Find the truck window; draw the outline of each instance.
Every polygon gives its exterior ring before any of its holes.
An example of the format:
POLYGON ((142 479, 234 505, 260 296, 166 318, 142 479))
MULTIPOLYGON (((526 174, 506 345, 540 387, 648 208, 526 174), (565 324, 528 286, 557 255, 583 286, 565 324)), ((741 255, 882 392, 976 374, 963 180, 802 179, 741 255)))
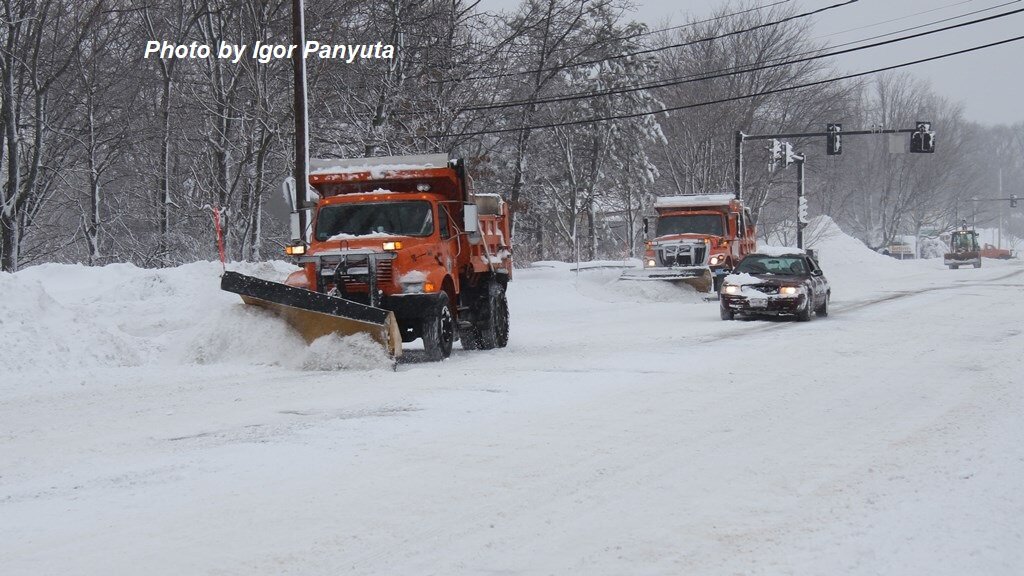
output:
POLYGON ((438 207, 438 223, 440 236, 442 239, 446 239, 450 238, 449 218, 447 206, 440 204, 438 207))
POLYGON ((433 211, 430 201, 401 201, 381 203, 348 203, 324 206, 318 211, 315 236, 318 241, 324 241, 336 237, 354 237, 371 235, 388 236, 430 236, 433 232, 433 211))
POLYGON ((685 215, 675 215, 659 217, 657 224, 656 235, 661 236, 690 233, 704 235, 725 236, 724 231, 723 216, 719 214, 689 214, 685 215))

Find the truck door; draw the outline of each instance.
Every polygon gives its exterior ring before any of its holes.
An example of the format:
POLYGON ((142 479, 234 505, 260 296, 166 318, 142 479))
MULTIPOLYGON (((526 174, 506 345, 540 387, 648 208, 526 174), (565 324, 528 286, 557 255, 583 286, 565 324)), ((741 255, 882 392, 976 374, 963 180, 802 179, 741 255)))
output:
POLYGON ((455 282, 458 283, 458 275, 457 270, 460 246, 457 231, 453 229, 453 215, 449 212, 451 209, 451 203, 446 203, 442 202, 437 204, 438 216, 438 228, 441 241, 440 251, 441 262, 445 269, 455 282))

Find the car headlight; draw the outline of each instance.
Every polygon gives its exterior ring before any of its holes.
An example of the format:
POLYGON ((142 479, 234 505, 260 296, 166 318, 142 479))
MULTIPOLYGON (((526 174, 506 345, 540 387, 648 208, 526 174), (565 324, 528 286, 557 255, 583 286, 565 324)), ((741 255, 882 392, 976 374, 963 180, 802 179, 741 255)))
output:
POLYGON ((732 295, 740 293, 740 286, 736 285, 730 285, 728 284, 723 286, 723 290, 726 294, 730 294, 732 295))
POLYGON ((785 286, 780 289, 780 294, 785 295, 795 295, 801 292, 801 290, 799 287, 785 286))

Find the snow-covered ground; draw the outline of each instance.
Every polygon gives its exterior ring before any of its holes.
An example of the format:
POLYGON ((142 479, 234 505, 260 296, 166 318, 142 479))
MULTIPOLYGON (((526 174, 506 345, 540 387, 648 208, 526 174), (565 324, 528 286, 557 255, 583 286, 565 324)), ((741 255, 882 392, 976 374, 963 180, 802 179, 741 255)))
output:
MULTIPOLYGON (((1024 360, 1024 268, 1019 261, 985 261, 983 268, 950 271, 934 260, 901 262, 878 255, 838 232, 819 240, 820 261, 833 286, 833 314, 809 323, 719 320, 716 305, 671 284, 615 282, 618 270, 553 265, 518 271, 510 290, 512 337, 506 350, 456 352, 443 363, 402 362, 395 371, 372 345, 359 339, 324 340, 309 348, 275 319, 218 290, 219 264, 199 263, 168 270, 44 265, 0 277, 0 569, 3 575, 86 574, 530 574, 1024 574, 1024 360)), ((283 276, 290 267, 281 263, 233 266, 248 273, 283 276)))

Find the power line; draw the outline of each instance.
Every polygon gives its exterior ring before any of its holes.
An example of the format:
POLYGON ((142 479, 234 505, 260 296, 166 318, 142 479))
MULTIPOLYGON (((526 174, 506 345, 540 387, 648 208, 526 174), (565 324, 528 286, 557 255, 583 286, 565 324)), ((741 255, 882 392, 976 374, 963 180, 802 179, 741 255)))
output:
POLYGON ((658 110, 616 115, 563 122, 533 125, 523 127, 488 130, 457 134, 438 134, 424 135, 429 138, 464 137, 513 132, 576 125, 635 118, 676 111, 696 108, 732 102, 813 87, 929 62, 1023 40, 1024 36, 1018 36, 1012 38, 904 63, 793 86, 768 90, 755 93, 709 101, 665 108, 658 110))
POLYGON ((974 0, 961 0, 961 1, 929 9, 898 17, 892 18, 886 20, 852 28, 817 37, 822 38, 840 35, 850 32, 862 30, 875 27, 921 15, 943 10, 949 8, 973 2, 974 0))
POLYGON ((624 40, 642 36, 647 36, 666 32, 674 30, 692 27, 700 24, 713 22, 740 15, 788 3, 794 0, 780 0, 778 1, 735 12, 701 20, 694 21, 679 25, 671 26, 665 28, 643 32, 618 38, 616 40, 624 40))
MULTIPOLYGON (((672 49, 711 41, 738 35, 808 17, 857 2, 861 0, 845 0, 845 1, 813 10, 789 16, 775 21, 759 24, 748 28, 732 31, 717 35, 670 45, 619 54, 592 60, 568 63, 545 68, 541 68, 525 71, 507 72, 491 75, 469 76, 461 78, 460 81, 495 79, 514 76, 529 75, 545 72, 550 72, 594 64, 672 49)), ((448 82, 452 80, 437 80, 430 83, 438 83, 448 82)))
POLYGON ((984 22, 1024 12, 1024 8, 1007 12, 919 33, 847 49, 769 64, 731 71, 715 72, 709 74, 665 80, 649 84, 615 88, 599 91, 580 93, 540 99, 501 102, 463 108, 459 112, 497 109, 535 104, 553 103, 599 97, 640 91, 720 78, 832 57, 922 37, 984 22))

